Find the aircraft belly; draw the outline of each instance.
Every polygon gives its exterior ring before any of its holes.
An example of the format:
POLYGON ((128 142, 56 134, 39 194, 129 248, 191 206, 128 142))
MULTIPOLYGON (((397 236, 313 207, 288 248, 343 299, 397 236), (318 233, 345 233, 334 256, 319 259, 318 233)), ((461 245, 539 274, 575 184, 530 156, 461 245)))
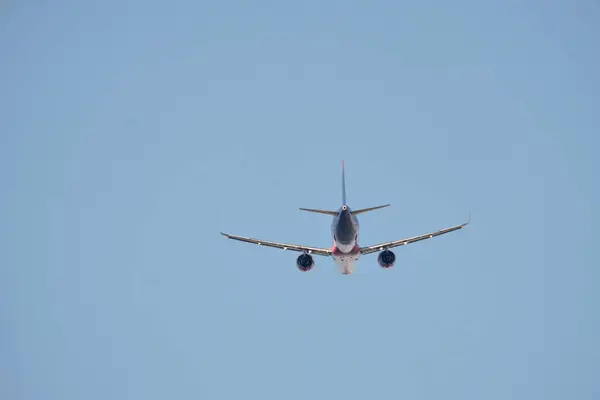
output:
POLYGON ((337 254, 333 256, 334 262, 338 265, 339 269, 342 274, 350 274, 353 272, 355 263, 359 259, 360 253, 351 253, 347 254, 337 254))
POLYGON ((335 245, 337 252, 349 254, 353 252, 353 251, 356 247, 356 243, 344 244, 338 242, 337 241, 335 245))

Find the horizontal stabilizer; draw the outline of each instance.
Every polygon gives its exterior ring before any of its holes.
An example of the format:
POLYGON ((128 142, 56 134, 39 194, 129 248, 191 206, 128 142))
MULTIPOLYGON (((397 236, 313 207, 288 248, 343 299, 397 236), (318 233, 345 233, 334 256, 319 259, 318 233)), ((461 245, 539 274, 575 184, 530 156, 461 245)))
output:
POLYGON ((387 205, 382 205, 374 207, 361 209, 357 210, 353 210, 352 213, 353 215, 357 215, 362 213, 375 210, 386 207, 390 206, 390 204, 385 204, 387 205))
POLYGON ((305 211, 316 213, 326 214, 327 215, 336 216, 338 215, 338 211, 331 211, 327 210, 315 209, 299 208, 300 210, 305 211))

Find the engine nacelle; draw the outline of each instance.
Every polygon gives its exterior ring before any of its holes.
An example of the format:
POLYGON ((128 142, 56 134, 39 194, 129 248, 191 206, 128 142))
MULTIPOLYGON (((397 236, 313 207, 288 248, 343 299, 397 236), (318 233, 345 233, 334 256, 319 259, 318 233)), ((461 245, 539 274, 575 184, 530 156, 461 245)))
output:
POLYGON ((296 264, 298 269, 303 272, 307 272, 311 270, 314 266, 314 262, 313 258, 310 254, 304 253, 297 258, 297 264, 296 264))
POLYGON ((378 257, 378 261, 379 265, 383 268, 389 268, 393 267, 394 264, 396 259, 395 255, 392 251, 388 250, 385 250, 380 253, 378 257))

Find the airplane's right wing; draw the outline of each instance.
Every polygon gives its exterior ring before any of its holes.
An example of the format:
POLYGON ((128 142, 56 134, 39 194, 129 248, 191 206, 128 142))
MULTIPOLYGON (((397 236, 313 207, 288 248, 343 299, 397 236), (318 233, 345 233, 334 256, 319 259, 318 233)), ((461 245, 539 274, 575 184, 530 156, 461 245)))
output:
POLYGON ((409 238, 402 239, 365 247, 360 247, 360 253, 364 255, 394 247, 401 246, 427 239, 437 236, 452 232, 456 230, 460 229, 466 226, 471 222, 469 217, 469 221, 460 225, 453 226, 448 228, 442 229, 438 231, 430 233, 409 238))
POLYGON ((285 250, 289 250, 301 252, 305 252, 311 254, 325 256, 329 256, 332 254, 332 250, 330 249, 307 246, 291 244, 287 244, 269 241, 262 240, 240 236, 227 234, 222 232, 220 233, 228 238, 254 244, 277 248, 285 250))

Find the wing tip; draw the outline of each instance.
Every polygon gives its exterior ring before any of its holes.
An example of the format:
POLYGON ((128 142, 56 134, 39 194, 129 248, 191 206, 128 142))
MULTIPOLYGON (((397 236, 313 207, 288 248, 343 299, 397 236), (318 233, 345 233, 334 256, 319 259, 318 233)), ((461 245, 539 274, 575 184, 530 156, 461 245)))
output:
POLYGON ((471 221, 471 209, 469 209, 469 211, 468 220, 462 225, 463 227, 469 225, 471 221))

